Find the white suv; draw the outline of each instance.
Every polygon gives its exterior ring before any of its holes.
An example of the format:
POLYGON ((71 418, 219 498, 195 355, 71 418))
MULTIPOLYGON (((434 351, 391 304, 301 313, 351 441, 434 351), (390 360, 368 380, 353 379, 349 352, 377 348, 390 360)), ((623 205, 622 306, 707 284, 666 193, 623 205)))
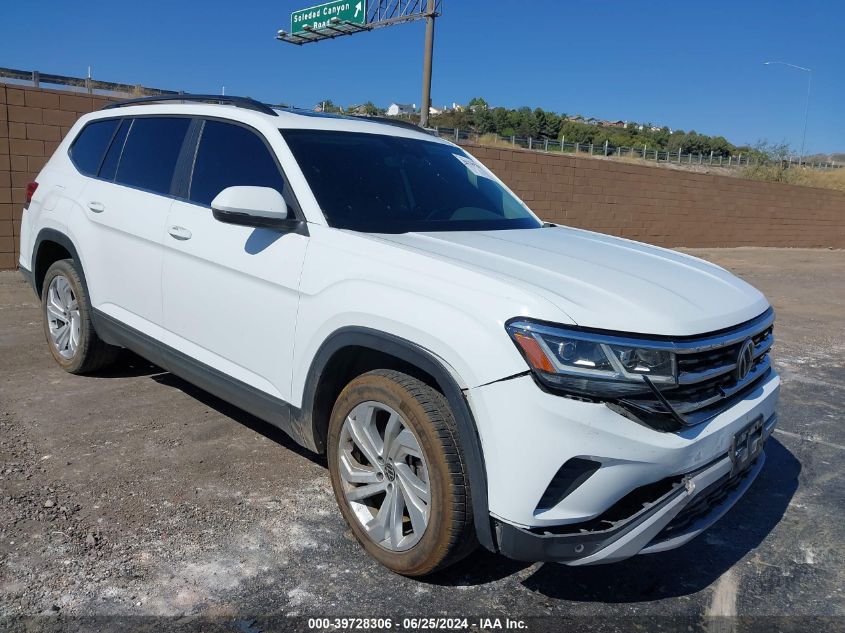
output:
POLYGON ((95 371, 113 360, 119 346, 130 350, 286 431, 303 446, 326 454, 339 509, 364 548, 381 563, 401 574, 422 575, 446 566, 480 545, 515 559, 587 565, 679 547, 713 523, 744 493, 764 465, 763 445, 775 425, 779 380, 769 361, 774 314, 764 295, 720 267, 683 254, 608 236, 542 223, 499 179, 461 148, 407 124, 271 108, 247 98, 184 97, 119 103, 80 118, 30 188, 22 224, 20 266, 42 300, 46 338, 57 363, 74 374, 95 371))

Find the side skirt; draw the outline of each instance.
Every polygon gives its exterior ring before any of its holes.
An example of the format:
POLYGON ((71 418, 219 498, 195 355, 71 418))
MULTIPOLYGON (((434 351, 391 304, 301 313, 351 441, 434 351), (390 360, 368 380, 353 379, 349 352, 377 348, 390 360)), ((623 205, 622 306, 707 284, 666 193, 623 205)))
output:
POLYGON ((127 348, 154 364, 233 405, 277 427, 293 438, 300 445, 310 448, 292 422, 300 417, 301 413, 299 409, 288 403, 229 376, 218 370, 198 361, 175 349, 124 324, 99 310, 94 309, 94 325, 98 335, 107 343, 127 348))

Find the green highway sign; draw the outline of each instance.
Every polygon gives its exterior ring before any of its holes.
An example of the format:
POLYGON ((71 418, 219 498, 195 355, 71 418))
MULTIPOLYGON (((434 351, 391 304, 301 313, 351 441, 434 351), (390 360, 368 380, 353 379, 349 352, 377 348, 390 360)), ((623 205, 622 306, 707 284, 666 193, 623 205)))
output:
POLYGON ((306 32, 306 27, 315 30, 326 29, 331 23, 332 18, 336 18, 342 22, 349 22, 362 25, 366 23, 366 0, 333 0, 333 1, 305 9, 294 11, 291 15, 291 34, 306 32))

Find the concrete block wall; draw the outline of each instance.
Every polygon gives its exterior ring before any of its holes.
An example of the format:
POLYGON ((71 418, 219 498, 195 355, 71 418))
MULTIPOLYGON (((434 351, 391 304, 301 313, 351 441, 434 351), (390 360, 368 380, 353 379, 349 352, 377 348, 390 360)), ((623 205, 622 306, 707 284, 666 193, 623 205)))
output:
MULTIPOLYGON (((513 149, 503 149, 469 145, 468 149, 506 182, 536 212, 546 220, 665 246, 709 247, 752 246, 817 247, 845 248, 845 192, 769 183, 627 163, 513 149)), ((79 115, 96 110, 116 99, 67 91, 33 88, 0 83, 0 270, 17 267, 21 216, 27 183, 32 181, 79 115)))
POLYGON ((20 223, 27 184, 33 180, 73 124, 81 115, 98 109, 116 99, 74 92, 27 87, 0 83, 0 270, 16 267, 19 254, 20 223))
POLYGON ((565 155, 467 145, 467 149, 491 169, 540 216, 548 221, 610 234, 663 246, 708 247, 763 246, 782 247, 822 247, 845 248, 845 192, 747 180, 742 178, 698 173, 610 160, 583 158, 565 155))

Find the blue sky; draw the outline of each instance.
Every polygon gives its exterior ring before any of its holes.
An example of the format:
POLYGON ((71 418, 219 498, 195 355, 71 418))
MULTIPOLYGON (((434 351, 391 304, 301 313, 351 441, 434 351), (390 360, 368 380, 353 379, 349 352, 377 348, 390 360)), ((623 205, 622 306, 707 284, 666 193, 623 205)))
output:
MULTIPOLYGON (((472 96, 484 96, 491 104, 512 107, 527 106, 612 119, 646 121, 711 134, 722 134, 735 143, 753 143, 760 139, 800 146, 807 75, 791 68, 762 65, 765 60, 782 60, 814 69, 807 146, 808 152, 845 152, 845 2, 748 0, 709 3, 564 0, 509 1, 499 0, 447 0, 437 27, 433 87, 434 104, 468 101, 472 96)), ((342 104, 371 100, 384 107, 392 101, 420 103, 423 25, 420 21, 301 48, 275 41, 275 31, 288 26, 290 10, 315 4, 314 0, 184 1, 109 2, 48 0, 37 2, 11 2, 3 8, 0 66, 82 76, 90 64, 96 78, 188 91, 240 94, 309 107, 325 97, 342 104)))

